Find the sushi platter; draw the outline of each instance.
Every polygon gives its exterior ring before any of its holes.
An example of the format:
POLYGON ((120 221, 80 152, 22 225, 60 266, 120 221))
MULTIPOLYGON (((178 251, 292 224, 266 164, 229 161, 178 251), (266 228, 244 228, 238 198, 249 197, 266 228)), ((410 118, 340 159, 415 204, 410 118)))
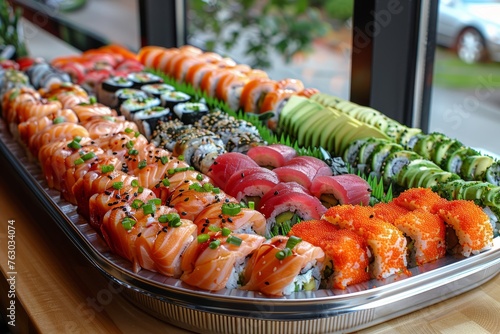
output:
MULTIPOLYGON (((296 80, 276 82, 266 78, 264 73, 234 64, 226 65, 238 69, 225 77, 228 87, 220 90, 200 80, 197 85, 214 91, 191 100, 194 91, 165 77, 157 70, 168 66, 161 61, 178 53, 155 47, 145 48, 138 56, 111 45, 106 51, 120 52, 120 63, 103 52, 88 53, 99 59, 100 68, 87 77, 77 57, 56 59, 51 65, 43 62, 31 64, 24 72, 10 73, 2 77, 2 117, 0 121, 0 151, 29 186, 59 227, 86 258, 109 279, 125 287, 123 294, 134 305, 165 321, 194 332, 213 333, 322 333, 349 332, 369 327, 450 298, 477 287, 500 273, 500 242, 496 218, 498 203, 498 160, 483 155, 441 135, 426 136, 417 129, 406 128, 381 116, 376 112, 304 87, 296 80), (321 233, 331 228, 333 234, 357 224, 350 219, 382 219, 386 207, 379 203, 379 211, 371 211, 373 196, 371 186, 360 174, 380 171, 380 187, 391 193, 393 185, 402 195, 392 200, 379 196, 376 200, 400 203, 405 214, 418 209, 403 207, 404 189, 416 189, 424 200, 412 198, 411 205, 428 206, 428 215, 439 215, 442 237, 436 246, 438 254, 407 256, 408 229, 405 236, 396 227, 407 223, 396 219, 381 230, 401 242, 401 257, 389 268, 384 267, 386 254, 397 249, 387 249, 373 234, 345 234, 363 253, 364 262, 350 262, 348 266, 361 266, 356 279, 325 274, 327 257, 340 268, 334 254, 320 239, 331 235, 311 236, 306 230, 321 227, 321 233), (354 200, 352 195, 339 196, 333 207, 324 207, 331 199, 323 196, 329 179, 345 167, 333 162, 332 152, 337 152, 360 175, 350 176, 349 184, 360 184, 355 206, 343 201, 354 200), (185 239, 168 245, 172 249, 185 242, 175 263, 164 265, 155 248, 144 257, 139 250, 132 255, 120 242, 132 238, 136 249, 149 249, 137 239, 153 238, 155 247, 170 233, 186 233, 185 239), (17 107, 18 95, 32 102, 38 94, 42 95, 39 113, 55 115, 44 127, 60 127, 71 132, 69 137, 59 134, 60 145, 50 141, 42 128, 35 130, 24 125, 33 111, 17 107), (227 279, 205 282, 196 264, 187 260, 209 252, 233 258, 232 251, 244 259, 233 259, 227 279), (292 164, 269 167, 271 154, 255 150, 267 146, 278 147, 294 154, 286 162, 307 157, 320 165, 314 178, 301 177, 292 164), (457 216, 449 214, 458 204, 471 206, 461 214, 477 217, 474 227, 464 233, 479 240, 464 241, 457 226, 456 245, 446 238, 444 220, 451 226, 457 216), (314 254, 289 285, 270 290, 278 267, 292 258, 298 260, 300 252, 314 254), (263 166, 258 178, 279 182, 259 185, 273 190, 258 197, 253 186, 234 194, 230 190, 240 185, 243 172, 249 176, 263 166), (146 187, 145 164, 139 157, 143 152, 154 160, 147 165, 165 165, 165 175, 146 187), (438 138, 443 150, 458 146, 461 154, 453 157, 425 152, 438 138), (324 126, 325 117, 333 117, 339 126, 335 136, 308 130, 324 126), (101 176, 109 180, 103 193, 87 193, 84 182, 93 182, 101 176), (182 137, 175 142, 171 124, 203 137, 203 143, 182 137), (244 155, 250 160, 248 169, 235 169, 235 178, 222 173, 238 164, 232 158, 244 155), (244 212, 252 215, 252 224, 229 230, 227 226, 244 212), (212 110, 214 104, 224 112, 241 107, 244 114, 233 113, 217 128, 220 115, 212 110), (208 224, 208 206, 227 221, 208 224), (214 199, 210 204, 198 205, 201 199, 187 196, 194 192, 214 199), (102 63, 112 63, 116 76, 102 74, 102 63), (270 100, 252 96, 254 81, 270 100), (283 206, 301 215, 297 221, 285 212, 275 212, 283 206), (453 172, 443 169, 445 165, 456 166, 458 158, 462 169, 453 172), (59 102, 70 107, 55 111, 47 111, 59 102), (66 163, 63 174, 59 174, 58 156, 66 163), (141 96, 132 95, 134 89, 147 85, 141 96), (287 91, 271 102, 272 93, 283 89, 287 91), (283 205, 282 193, 297 202, 283 205), (315 117, 303 116, 304 110, 317 110, 315 117), (112 146, 114 156, 104 156, 103 150, 112 146), (266 261, 277 262, 267 275, 266 261), (63 109, 72 109, 78 122, 70 122, 72 115, 63 109), (371 121, 354 120, 355 114, 364 119, 369 112, 371 121), (480 181, 473 178, 481 171, 485 178, 480 181), (287 140, 276 140, 288 136, 293 139, 295 146, 287 140), (450 193, 460 193, 462 197, 452 199, 450 193), (174 85, 185 89, 174 94, 174 85), (142 230, 135 237, 132 232, 141 226, 142 230), (307 119, 308 127, 296 126, 307 119), (28 81, 38 88, 23 86, 28 81), (490 209, 484 213, 478 203, 490 209), (182 184, 191 176, 188 186, 182 184), (416 148, 408 153, 407 146, 416 148)), ((202 54, 191 48, 198 58, 188 57, 183 65, 169 69, 172 77, 192 83, 198 74, 189 70, 198 66, 200 72, 218 73, 212 62, 232 62, 210 53, 202 54), (201 54, 211 61, 200 62, 201 54)), ((342 179, 337 177, 334 188, 343 189, 342 179)))

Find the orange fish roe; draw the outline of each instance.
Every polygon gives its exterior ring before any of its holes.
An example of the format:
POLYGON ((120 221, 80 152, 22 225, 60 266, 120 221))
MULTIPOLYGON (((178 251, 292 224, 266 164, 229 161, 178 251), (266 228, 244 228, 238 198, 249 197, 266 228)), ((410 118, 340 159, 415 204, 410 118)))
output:
POLYGON ((373 205, 374 212, 377 217, 389 223, 393 224, 395 220, 411 211, 403 206, 398 205, 393 202, 385 203, 381 202, 373 205))
POLYGON ((488 215, 476 204, 472 201, 464 200, 452 200, 437 206, 436 208, 439 215, 445 222, 449 226, 454 229, 461 248, 460 254, 467 257, 471 254, 476 254, 485 248, 491 247, 493 240, 493 229, 488 215))
POLYGON ((369 263, 369 254, 365 240, 352 231, 340 229, 327 221, 323 220, 312 220, 308 221, 304 221, 293 226, 289 234, 299 237, 303 240, 322 248, 327 256, 332 262, 333 268, 328 268, 329 264, 325 262, 326 270, 323 275, 327 276, 328 269, 333 269, 333 273, 329 277, 325 277, 326 281, 324 284, 326 288, 344 289, 349 285, 365 282, 371 278, 367 270, 369 263))
POLYGON ((322 218, 342 228, 350 229, 365 239, 373 255, 374 260, 370 265, 370 273, 373 278, 381 279, 397 273, 408 273, 406 266, 406 248, 407 242, 402 232, 393 225, 375 217, 373 207, 346 205, 332 207, 328 209, 322 218))
POLYGON ((410 188, 403 192, 397 197, 393 199, 393 203, 397 204, 410 210, 421 209, 432 212, 435 212, 434 206, 438 205, 447 201, 429 188, 410 188))
POLYGON ((446 228, 443 220, 438 215, 422 210, 419 209, 411 211, 395 220, 394 225, 402 231, 407 236, 413 240, 413 255, 409 261, 413 265, 421 265, 438 259, 446 255, 446 228))

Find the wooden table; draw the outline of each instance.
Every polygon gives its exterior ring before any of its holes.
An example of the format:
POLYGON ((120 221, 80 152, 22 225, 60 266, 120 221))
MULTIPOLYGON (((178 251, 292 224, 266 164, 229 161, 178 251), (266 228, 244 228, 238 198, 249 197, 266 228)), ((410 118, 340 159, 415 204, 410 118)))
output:
MULTIPOLYGON (((10 278, 7 260, 9 220, 13 220, 15 229, 15 298, 9 298, 8 293, 11 289, 6 279, 1 279, 1 312, 5 319, 8 303, 13 299, 16 303, 16 326, 8 328, 14 333, 40 332, 45 333, 135 333, 139 332, 179 334, 189 332, 158 320, 128 302, 119 292, 119 288, 113 284, 82 255, 44 211, 21 179, 0 154, 0 260, 1 272, 5 278, 10 278)), ((448 300, 359 332, 366 333, 500 333, 500 274, 480 287, 448 300)))

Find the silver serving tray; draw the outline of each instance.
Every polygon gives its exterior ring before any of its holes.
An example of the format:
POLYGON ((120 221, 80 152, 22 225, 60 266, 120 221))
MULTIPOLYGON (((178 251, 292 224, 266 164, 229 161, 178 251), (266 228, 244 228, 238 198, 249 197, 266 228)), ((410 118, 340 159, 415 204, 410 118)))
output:
POLYGON ((177 280, 146 270, 134 273, 130 262, 110 252, 105 242, 76 211, 76 207, 61 199, 59 192, 48 188, 39 166, 26 155, 24 148, 7 133, 4 121, 0 119, 0 151, 18 172, 56 223, 85 257, 108 278, 126 287, 123 293, 132 303, 154 316, 188 330, 205 333, 320 333, 347 332, 362 329, 411 312, 450 298, 476 287, 496 276, 500 270, 500 237, 495 237, 493 248, 468 258, 448 256, 435 262, 411 269, 411 275, 392 276, 384 280, 375 280, 349 287, 345 290, 321 290, 314 292, 299 292, 285 297, 273 298, 252 292, 237 290, 224 290, 212 293, 193 288, 177 280))

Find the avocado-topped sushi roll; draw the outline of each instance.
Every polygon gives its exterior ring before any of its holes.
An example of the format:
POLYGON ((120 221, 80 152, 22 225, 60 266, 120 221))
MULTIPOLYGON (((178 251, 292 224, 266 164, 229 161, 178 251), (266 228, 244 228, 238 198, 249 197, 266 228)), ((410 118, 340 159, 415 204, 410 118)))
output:
POLYGON ((146 138, 150 139, 153 131, 157 125, 161 121, 169 121, 175 118, 175 117, 171 110, 161 106, 157 106, 149 108, 140 111, 133 114, 133 120, 137 125, 140 132, 146 136, 146 138))
POLYGON ((129 120, 133 120, 133 115, 138 112, 153 107, 160 106, 160 100, 156 98, 149 97, 143 98, 145 97, 138 97, 136 98, 131 98, 125 101, 121 104, 120 109, 121 114, 129 120))
POLYGON ((121 104, 125 101, 132 98, 147 98, 148 96, 146 93, 140 90, 132 88, 121 88, 115 92, 116 104, 115 108, 116 110, 120 110, 121 104))
POLYGON ((112 76, 107 79, 101 82, 97 90, 96 95, 98 101, 115 109, 119 105, 118 98, 116 92, 121 89, 128 88, 132 88, 133 82, 124 77, 120 76, 112 76))
POLYGON ((164 94, 175 90, 176 89, 172 86, 165 83, 157 83, 153 84, 147 84, 142 86, 141 89, 143 91, 150 96, 155 97, 161 99, 161 96, 164 94))
POLYGON ((197 122, 202 116, 209 113, 209 109, 207 105, 203 103, 197 102, 185 102, 183 103, 179 103, 174 106, 173 110, 176 115, 183 123, 188 124, 193 124, 197 122))
POLYGON ((140 89, 142 86, 150 84, 160 83, 164 82, 162 78, 158 76, 148 72, 135 72, 128 74, 127 78, 131 81, 133 82, 133 88, 140 89))
POLYGON ((191 100, 191 96, 183 92, 177 91, 173 90, 175 91, 168 91, 161 95, 161 97, 160 97, 162 105, 173 110, 174 107, 178 104, 187 102, 191 100))

